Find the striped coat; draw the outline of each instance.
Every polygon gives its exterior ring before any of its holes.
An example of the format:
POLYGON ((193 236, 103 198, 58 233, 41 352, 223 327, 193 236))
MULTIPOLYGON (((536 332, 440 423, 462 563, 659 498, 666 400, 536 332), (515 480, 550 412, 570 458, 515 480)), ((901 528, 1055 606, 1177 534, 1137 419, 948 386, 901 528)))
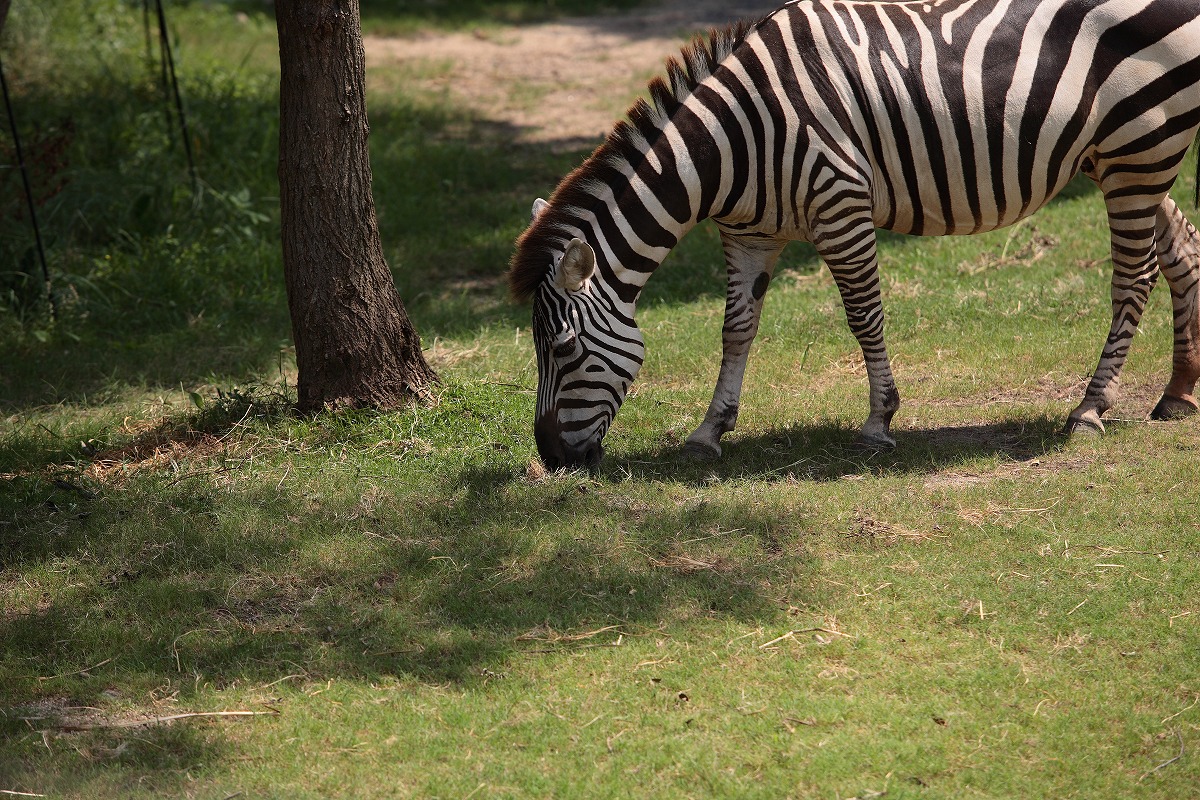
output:
POLYGON ((645 348, 633 316, 638 295, 655 268, 691 226, 711 217, 721 232, 729 276, 721 371, 705 420, 686 442, 697 453, 720 454, 720 436, 734 428, 747 356, 777 258, 789 240, 811 241, 830 269, 866 361, 870 411, 861 436, 876 447, 894 446, 889 427, 900 401, 885 347, 875 228, 922 235, 968 234, 1008 226, 1042 208, 1079 171, 1093 179, 1103 194, 1111 232, 1113 322, 1085 397, 1068 417, 1068 430, 1103 430, 1101 416, 1112 404, 1118 376, 1150 290, 1161 273, 1171 286, 1176 333, 1173 372, 1155 415, 1172 416, 1197 410, 1192 392, 1200 375, 1200 314, 1197 309, 1200 238, 1167 195, 1200 125, 1200 4, 1195 0, 941 0, 887 3, 798 0, 753 25, 739 25, 695 41, 650 87, 651 102, 638 102, 591 157, 535 208, 532 224, 518 242, 508 278, 515 297, 532 300, 539 383, 535 430, 539 451, 549 467, 599 463, 602 439, 642 362, 645 348))

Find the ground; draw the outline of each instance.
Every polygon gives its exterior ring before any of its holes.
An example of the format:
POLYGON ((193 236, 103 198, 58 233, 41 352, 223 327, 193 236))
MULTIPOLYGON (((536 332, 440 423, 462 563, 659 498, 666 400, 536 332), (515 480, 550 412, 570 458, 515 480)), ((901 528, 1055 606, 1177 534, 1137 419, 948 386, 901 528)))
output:
POLYGON ((515 142, 548 144, 556 149, 574 149, 603 137, 625 110, 631 97, 662 71, 663 62, 697 31, 767 14, 779 4, 773 1, 667 0, 644 10, 525 26, 507 26, 448 33, 427 32, 415 38, 365 37, 368 66, 399 63, 411 70, 412 80, 426 89, 448 93, 459 104, 474 109, 509 133, 515 142))

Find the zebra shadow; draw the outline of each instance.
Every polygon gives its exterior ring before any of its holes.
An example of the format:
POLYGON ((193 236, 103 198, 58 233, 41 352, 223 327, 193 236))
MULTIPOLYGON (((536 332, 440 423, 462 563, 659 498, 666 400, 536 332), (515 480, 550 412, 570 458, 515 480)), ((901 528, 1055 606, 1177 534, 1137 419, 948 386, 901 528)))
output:
POLYGON ((601 468, 604 475, 614 478, 630 475, 704 485, 726 480, 789 481, 821 482, 901 474, 933 474, 956 470, 975 459, 999 459, 1001 463, 1030 464, 1061 451, 1069 441, 1061 432, 1061 417, 1042 415, 1016 418, 994 423, 894 429, 897 448, 883 452, 860 443, 857 428, 841 423, 796 424, 759 434, 731 434, 722 442, 723 456, 712 460, 697 459, 682 443, 612 455, 601 468))

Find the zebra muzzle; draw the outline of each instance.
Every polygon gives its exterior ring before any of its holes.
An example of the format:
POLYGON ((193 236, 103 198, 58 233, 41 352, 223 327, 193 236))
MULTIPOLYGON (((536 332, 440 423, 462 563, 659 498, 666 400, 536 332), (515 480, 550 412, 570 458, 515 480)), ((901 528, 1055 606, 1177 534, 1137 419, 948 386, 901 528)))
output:
POLYGON ((539 454, 547 471, 553 472, 559 469, 571 469, 584 468, 590 471, 598 469, 603 456, 603 447, 599 439, 592 441, 585 441, 576 445, 567 444, 563 436, 563 430, 556 413, 548 412, 539 417, 534 425, 535 439, 539 454))

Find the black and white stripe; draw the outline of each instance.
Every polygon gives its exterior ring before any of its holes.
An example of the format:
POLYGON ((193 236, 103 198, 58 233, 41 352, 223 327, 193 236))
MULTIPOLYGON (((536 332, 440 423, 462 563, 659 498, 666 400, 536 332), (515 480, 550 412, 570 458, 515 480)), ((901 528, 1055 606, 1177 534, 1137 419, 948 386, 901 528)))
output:
POLYGON ((1167 195, 1200 124, 1200 4, 1195 0, 934 0, 925 3, 797 0, 752 26, 743 25, 699 39, 650 86, 651 103, 639 102, 587 162, 566 179, 518 243, 509 278, 516 297, 532 297, 539 368, 538 447, 549 466, 597 462, 600 443, 641 363, 644 348, 633 319, 636 300, 649 275, 690 227, 711 216, 721 231, 729 276, 721 371, 707 417, 687 443, 700 452, 720 453, 719 440, 735 423, 745 363, 777 257, 789 240, 812 241, 836 278, 849 324, 866 358, 871 408, 862 436, 879 447, 894 444, 888 428, 899 402, 884 340, 875 228, 922 235, 967 234, 1009 226, 1045 205, 1079 171, 1094 179, 1104 196, 1111 231, 1113 322, 1085 398, 1069 416, 1068 429, 1099 429, 1147 298, 1160 272, 1171 286, 1176 329, 1173 374, 1155 414, 1170 416, 1197 410, 1192 393, 1200 373, 1200 313, 1197 309, 1200 246, 1195 231, 1167 195), (582 280, 563 280, 561 260, 589 263, 582 280), (571 354, 552 344, 566 335, 575 339, 571 354))

